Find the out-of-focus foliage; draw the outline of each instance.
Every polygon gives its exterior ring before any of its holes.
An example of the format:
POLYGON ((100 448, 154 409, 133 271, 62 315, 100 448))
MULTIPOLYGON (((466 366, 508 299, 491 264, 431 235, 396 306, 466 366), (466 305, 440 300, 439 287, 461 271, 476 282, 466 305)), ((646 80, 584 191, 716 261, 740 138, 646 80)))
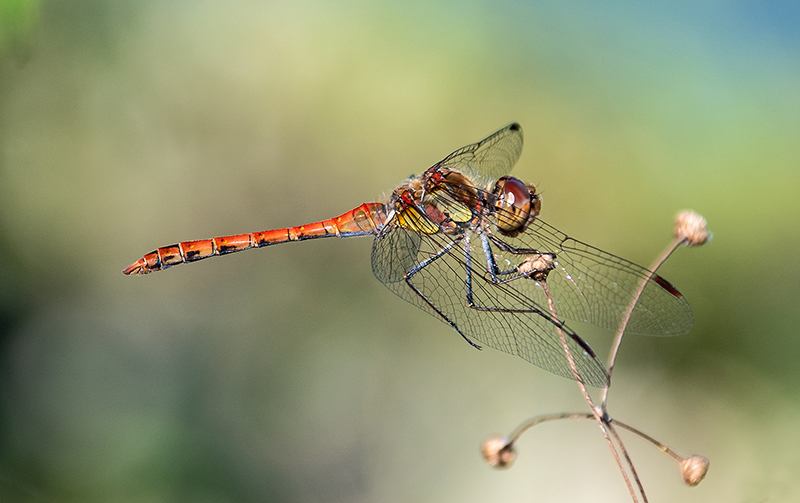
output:
MULTIPOLYGON (((681 450, 710 457, 710 475, 695 489, 684 488, 676 465, 635 438, 628 445, 652 501, 791 501, 800 498, 798 441, 800 250, 800 147, 800 10, 791 2, 686 2, 622 6, 612 2, 402 2, 16 1, 2 0, 0 15, 0 501, 624 501, 628 494, 601 436, 591 423, 544 424, 525 436, 513 469, 499 474, 482 465, 479 442, 535 414, 586 409, 576 385, 502 353, 472 350, 449 328, 396 298, 370 275, 370 239, 311 241, 218 258, 141 278, 122 277, 120 270, 153 248, 184 240, 300 224, 330 217, 391 192, 396 183, 512 120, 523 124, 527 144, 514 173, 543 193, 542 218, 572 235, 647 266, 667 244, 676 212, 690 207, 707 217, 715 239, 703 248, 679 250, 660 271, 690 299, 697 320, 691 335, 674 338, 626 337, 615 371, 609 406, 613 415, 681 450)), ((599 353, 607 351, 610 334, 578 326, 599 353)))
POLYGON ((40 0, 0 0, 0 58, 12 58, 21 63, 29 56, 36 31, 40 4, 40 0))

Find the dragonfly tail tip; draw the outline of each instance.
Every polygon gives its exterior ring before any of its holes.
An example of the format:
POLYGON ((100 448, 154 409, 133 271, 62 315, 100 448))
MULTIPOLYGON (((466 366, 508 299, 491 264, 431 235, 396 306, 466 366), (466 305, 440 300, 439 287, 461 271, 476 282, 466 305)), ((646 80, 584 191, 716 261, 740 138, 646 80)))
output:
POLYGON ((141 260, 132 264, 121 272, 125 275, 140 275, 147 274, 147 270, 141 260))

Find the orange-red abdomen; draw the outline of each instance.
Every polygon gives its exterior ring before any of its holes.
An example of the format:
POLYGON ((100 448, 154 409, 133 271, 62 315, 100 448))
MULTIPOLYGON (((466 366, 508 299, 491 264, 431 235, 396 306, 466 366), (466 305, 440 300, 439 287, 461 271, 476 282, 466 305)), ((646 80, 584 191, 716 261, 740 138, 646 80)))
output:
POLYGON ((336 218, 295 227, 193 241, 188 241, 160 248, 146 255, 123 271, 125 275, 136 274, 144 274, 165 269, 178 264, 191 262, 218 255, 292 241, 334 236, 346 237, 376 234, 386 222, 386 214, 384 205, 380 203, 366 203, 336 218))

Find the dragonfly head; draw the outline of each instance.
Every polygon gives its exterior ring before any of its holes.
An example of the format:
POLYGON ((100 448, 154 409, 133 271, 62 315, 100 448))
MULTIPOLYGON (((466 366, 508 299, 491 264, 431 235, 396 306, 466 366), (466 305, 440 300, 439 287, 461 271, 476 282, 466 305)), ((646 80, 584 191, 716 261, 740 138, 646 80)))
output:
POLYGON ((524 231, 535 219, 539 214, 541 203, 533 185, 526 185, 519 179, 509 176, 503 176, 497 181, 493 190, 496 225, 498 229, 502 234, 513 237, 524 231))

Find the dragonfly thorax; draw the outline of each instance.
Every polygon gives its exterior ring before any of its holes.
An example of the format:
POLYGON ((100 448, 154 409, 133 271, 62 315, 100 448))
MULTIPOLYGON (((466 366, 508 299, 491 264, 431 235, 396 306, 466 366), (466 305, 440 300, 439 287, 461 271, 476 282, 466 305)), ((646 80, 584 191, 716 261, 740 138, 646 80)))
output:
POLYGON ((479 210, 481 202, 481 197, 478 189, 472 180, 459 171, 447 168, 435 168, 426 173, 425 178, 425 182, 426 192, 446 206, 449 204, 464 205, 471 210, 479 210))

